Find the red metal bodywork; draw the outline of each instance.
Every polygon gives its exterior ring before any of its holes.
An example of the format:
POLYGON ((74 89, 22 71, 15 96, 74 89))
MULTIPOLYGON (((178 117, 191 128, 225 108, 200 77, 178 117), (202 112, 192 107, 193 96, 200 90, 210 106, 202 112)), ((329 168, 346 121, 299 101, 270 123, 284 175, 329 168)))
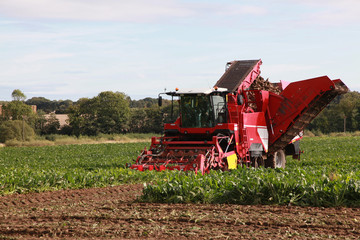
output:
MULTIPOLYGON (((237 164, 258 166, 263 164, 267 159, 293 142, 299 139, 299 135, 311 120, 336 96, 348 91, 347 87, 339 80, 331 80, 326 76, 290 83, 278 94, 263 90, 251 90, 251 85, 260 73, 261 60, 250 60, 246 61, 236 61, 228 63, 229 67, 224 74, 216 84, 212 92, 203 94, 204 98, 212 94, 224 97, 226 112, 226 121, 218 123, 210 127, 182 127, 182 115, 173 123, 164 124, 165 135, 161 137, 153 137, 149 150, 144 150, 138 157, 135 163, 130 168, 140 170, 156 170, 161 171, 166 169, 173 170, 192 170, 204 173, 212 169, 223 169, 234 168, 237 164), (217 87, 229 89, 224 92, 218 92, 217 87)), ((171 93, 175 96, 183 97, 188 94, 171 93)))

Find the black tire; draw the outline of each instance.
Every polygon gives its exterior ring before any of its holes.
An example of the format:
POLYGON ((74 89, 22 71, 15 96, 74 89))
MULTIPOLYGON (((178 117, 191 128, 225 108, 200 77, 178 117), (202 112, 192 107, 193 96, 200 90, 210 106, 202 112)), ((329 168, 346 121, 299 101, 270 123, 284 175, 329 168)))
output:
POLYGON ((261 155, 260 157, 252 157, 251 160, 251 166, 256 168, 260 167, 264 167, 265 165, 264 159, 261 155))
POLYGON ((270 155, 266 161, 265 164, 266 167, 275 168, 283 168, 284 170, 286 163, 285 152, 282 150, 278 150, 280 151, 275 152, 274 155, 270 155))
POLYGON ((258 167, 265 167, 265 161, 263 156, 259 157, 258 156, 257 161, 258 167))
POLYGON ((258 164, 257 159, 256 157, 251 157, 251 167, 256 168, 258 168, 258 164))

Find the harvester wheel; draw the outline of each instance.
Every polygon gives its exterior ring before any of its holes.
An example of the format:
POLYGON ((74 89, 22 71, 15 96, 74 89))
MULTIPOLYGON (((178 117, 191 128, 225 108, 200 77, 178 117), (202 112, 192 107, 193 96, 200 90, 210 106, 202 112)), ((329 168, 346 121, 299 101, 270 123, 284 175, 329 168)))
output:
POLYGON ((257 157, 252 157, 251 160, 251 166, 255 168, 262 167, 266 166, 265 165, 264 158, 261 156, 257 157))
POLYGON ((265 165, 265 161, 263 156, 259 156, 261 157, 257 157, 256 161, 257 160, 258 167, 264 167, 265 165))
POLYGON ((258 164, 257 157, 252 157, 251 160, 251 167, 257 168, 258 166, 258 164))
POLYGON ((285 168, 286 163, 285 152, 282 150, 280 150, 276 152, 275 151, 274 155, 270 155, 267 159, 265 163, 265 167, 276 168, 285 168))

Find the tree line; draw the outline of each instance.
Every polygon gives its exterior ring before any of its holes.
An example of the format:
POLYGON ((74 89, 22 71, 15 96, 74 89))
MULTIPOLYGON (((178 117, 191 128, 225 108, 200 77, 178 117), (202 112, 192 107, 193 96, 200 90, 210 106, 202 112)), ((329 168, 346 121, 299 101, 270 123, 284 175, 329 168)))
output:
POLYGON ((317 117, 309 124, 308 129, 311 131, 316 131, 327 134, 333 132, 352 132, 360 130, 360 92, 353 91, 336 97, 317 117))
POLYGON ((0 115, 0 143, 10 139, 25 140, 37 135, 62 134, 78 136, 82 135, 95 136, 101 134, 116 134, 132 132, 137 133, 161 133, 163 128, 162 126, 163 122, 170 121, 171 101, 165 99, 162 107, 158 107, 158 100, 153 98, 146 98, 139 100, 133 100, 125 94, 120 92, 105 91, 92 98, 82 98, 75 102, 68 100, 64 100, 52 101, 43 97, 34 97, 25 101, 26 97, 20 90, 16 89, 12 95, 13 100, 10 102, 1 102, 2 108, 2 112, 0 115), (61 127, 59 120, 56 118, 56 114, 68 114, 67 124, 61 127), (30 106, 37 105, 37 110, 35 113, 30 106))
MULTIPOLYGON (((163 105, 159 108, 157 99, 151 98, 146 98, 139 100, 133 100, 124 93, 108 91, 102 92, 92 98, 82 98, 75 102, 68 100, 62 100, 54 101, 41 97, 34 97, 25 101, 26 97, 20 90, 16 89, 12 94, 13 101, 9 102, 1 102, 2 106, 2 112, 0 116, 0 143, 13 138, 20 140, 25 140, 37 135, 62 134, 78 136, 83 135, 95 136, 101 134, 115 134, 132 132, 137 133, 161 133, 163 129, 163 123, 174 121, 178 113, 178 105, 174 104, 175 107, 173 116, 171 116, 171 101, 167 100, 163 100, 163 105), (60 123, 55 114, 68 114, 68 120, 67 125, 60 127, 60 123), (37 112, 32 111, 31 105, 37 105, 37 112)), ((360 92, 350 92, 336 98, 309 124, 308 129, 312 131, 326 133, 348 131, 356 131, 360 130, 360 92)))

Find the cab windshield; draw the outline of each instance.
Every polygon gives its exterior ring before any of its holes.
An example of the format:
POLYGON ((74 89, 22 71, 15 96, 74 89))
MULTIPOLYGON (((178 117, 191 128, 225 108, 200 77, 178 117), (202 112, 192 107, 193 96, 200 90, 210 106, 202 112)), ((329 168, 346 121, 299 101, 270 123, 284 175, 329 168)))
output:
POLYGON ((219 123, 224 123, 226 120, 226 115, 225 100, 224 96, 218 95, 203 95, 185 95, 181 96, 180 105, 181 119, 181 123, 183 128, 202 128, 213 127, 219 123))

